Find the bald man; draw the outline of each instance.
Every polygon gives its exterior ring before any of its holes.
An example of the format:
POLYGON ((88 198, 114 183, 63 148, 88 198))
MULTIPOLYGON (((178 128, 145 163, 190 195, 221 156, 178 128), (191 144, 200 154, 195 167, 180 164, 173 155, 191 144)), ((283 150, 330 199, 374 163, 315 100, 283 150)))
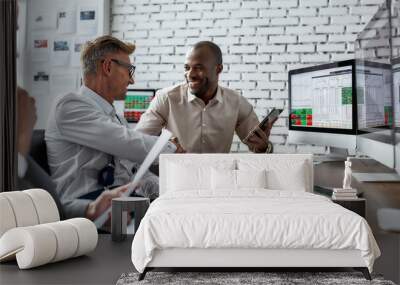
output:
POLYGON ((257 128, 259 121, 251 105, 246 99, 233 90, 218 85, 219 76, 223 69, 221 49, 215 44, 208 41, 203 41, 195 44, 187 53, 184 65, 186 83, 166 88, 158 92, 147 111, 143 114, 135 130, 148 134, 158 135, 164 127, 171 131, 185 150, 190 153, 229 153, 235 131, 251 151, 258 153, 272 152, 272 145, 268 140, 271 128, 274 121, 270 122, 265 130, 257 128), (245 139, 254 128, 256 128, 255 134, 245 139))

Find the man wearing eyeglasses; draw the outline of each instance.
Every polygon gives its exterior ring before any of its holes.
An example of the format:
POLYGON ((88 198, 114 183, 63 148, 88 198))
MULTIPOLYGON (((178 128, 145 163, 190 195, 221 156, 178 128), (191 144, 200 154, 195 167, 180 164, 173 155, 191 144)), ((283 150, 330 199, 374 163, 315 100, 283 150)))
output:
MULTIPOLYGON (((134 84, 134 75, 135 67, 131 62, 129 56, 136 49, 133 44, 123 42, 111 36, 103 36, 86 44, 81 53, 81 60, 83 75, 83 85, 78 93, 70 93, 58 98, 50 114, 45 136, 47 146, 48 160, 52 176, 57 185, 56 189, 64 208, 67 217, 84 216, 92 220, 97 218, 110 204, 112 198, 120 196, 127 187, 120 187, 110 191, 103 191, 117 186, 124 185, 131 181, 135 171, 142 162, 158 137, 138 132, 129 127, 125 119, 117 115, 113 106, 114 100, 125 100, 128 84, 134 84)), ((139 194, 153 199, 158 196, 158 177, 149 172, 143 179, 139 194)), ((183 150, 171 143, 164 149, 164 152, 178 152, 183 150)))

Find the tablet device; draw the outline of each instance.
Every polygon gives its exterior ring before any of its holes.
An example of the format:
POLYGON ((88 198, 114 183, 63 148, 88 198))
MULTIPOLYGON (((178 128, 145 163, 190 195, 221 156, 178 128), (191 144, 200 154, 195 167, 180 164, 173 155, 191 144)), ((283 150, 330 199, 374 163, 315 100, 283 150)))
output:
POLYGON ((274 121, 280 114, 283 110, 284 109, 281 109, 273 108, 266 117, 262 120, 258 126, 264 131, 269 121, 274 121))
POLYGON ((257 127, 253 128, 249 133, 244 140, 245 141, 247 141, 254 133, 257 134, 255 131, 257 128, 258 127, 263 130, 265 130, 269 121, 274 121, 280 114, 283 110, 284 109, 281 109, 273 108, 265 118, 259 123, 257 127))

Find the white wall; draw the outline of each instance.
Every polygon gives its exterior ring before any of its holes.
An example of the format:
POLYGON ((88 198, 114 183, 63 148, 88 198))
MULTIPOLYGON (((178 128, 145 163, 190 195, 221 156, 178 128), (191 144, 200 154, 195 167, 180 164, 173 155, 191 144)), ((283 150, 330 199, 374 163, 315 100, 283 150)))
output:
POLYGON ((35 97, 38 117, 35 129, 45 129, 47 124, 47 119, 55 98, 60 95, 70 92, 74 92, 79 88, 81 73, 79 65, 72 64, 71 56, 75 41, 82 39, 91 39, 101 35, 109 33, 109 26, 110 20, 109 16, 110 6, 109 0, 75 0, 71 1, 55 0, 23 0, 20 4, 22 8, 26 9, 25 17, 21 12, 20 20, 25 22, 25 35, 21 41, 22 64, 18 65, 19 75, 23 73, 22 86, 27 89, 31 96, 35 97), (79 19, 79 7, 91 8, 96 11, 97 26, 94 31, 88 34, 83 33, 78 27, 79 19), (59 30, 59 24, 57 20, 57 12, 73 11, 76 16, 71 22, 73 23, 71 30, 59 30), (53 50, 54 46, 53 43, 57 40, 64 40, 68 41, 70 47, 65 62, 58 57, 54 56, 53 50), (48 47, 43 54, 43 56, 39 56, 34 50, 33 39, 47 40, 48 47), (34 76, 39 72, 45 72, 48 76, 48 81, 34 82, 34 76), (69 83, 62 87, 60 81, 69 83), (36 23, 38 18, 42 18, 39 25, 36 23), (67 79, 72 77, 72 81, 67 79))
MULTIPOLYGON (((224 71, 221 77, 221 84, 240 91, 254 106, 258 116, 263 117, 271 107, 285 107, 285 111, 274 127, 270 139, 275 145, 275 152, 304 152, 325 153, 326 147, 286 145, 288 122, 287 115, 288 95, 287 74, 289 70, 316 64, 353 58, 354 42, 356 37, 377 10, 383 0, 250 0, 237 1, 219 0, 214 1, 156 0, 112 0, 111 11, 111 29, 113 36, 136 43, 137 47, 134 57, 137 67, 136 82, 135 87, 152 88, 161 88, 183 81, 183 65, 185 53, 190 45, 201 40, 212 40, 220 46, 223 52, 224 71)), ((231 151, 247 151, 247 147, 241 144, 236 137, 231 151)))

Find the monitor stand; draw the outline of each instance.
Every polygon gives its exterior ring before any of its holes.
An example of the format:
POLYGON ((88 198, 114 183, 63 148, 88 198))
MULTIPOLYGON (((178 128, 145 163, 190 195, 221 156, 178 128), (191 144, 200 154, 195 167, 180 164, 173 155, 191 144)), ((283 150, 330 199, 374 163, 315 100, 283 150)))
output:
POLYGON ((352 173, 353 177, 360 182, 400 182, 400 176, 396 173, 352 173))
POLYGON ((349 155, 348 150, 344 148, 332 147, 330 147, 330 151, 329 154, 322 155, 318 156, 314 156, 314 163, 317 164, 325 162, 343 161, 347 161, 346 160, 349 155))

